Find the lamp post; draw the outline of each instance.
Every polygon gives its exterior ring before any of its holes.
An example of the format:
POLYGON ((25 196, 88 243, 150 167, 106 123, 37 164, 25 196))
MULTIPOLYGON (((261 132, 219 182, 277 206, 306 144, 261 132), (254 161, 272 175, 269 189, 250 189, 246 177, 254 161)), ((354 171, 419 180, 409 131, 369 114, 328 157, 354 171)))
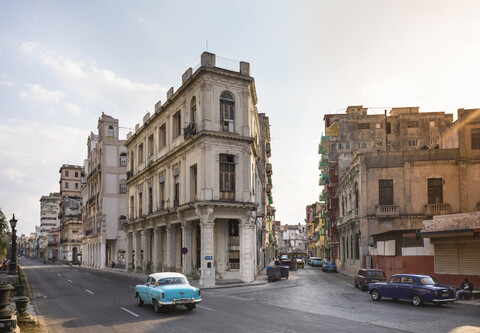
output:
POLYGON ((13 216, 11 220, 9 221, 12 229, 12 239, 11 256, 10 263, 9 263, 7 275, 17 275, 16 253, 16 231, 15 226, 16 228, 17 221, 15 218, 14 213, 13 216))

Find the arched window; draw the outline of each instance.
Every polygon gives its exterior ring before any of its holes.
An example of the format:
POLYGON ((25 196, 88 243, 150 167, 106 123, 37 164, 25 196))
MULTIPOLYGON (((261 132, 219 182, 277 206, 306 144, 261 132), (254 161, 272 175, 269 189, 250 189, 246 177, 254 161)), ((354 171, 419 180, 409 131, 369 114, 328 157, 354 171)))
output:
POLYGON ((119 182, 119 193, 121 194, 125 194, 127 192, 127 188, 126 181, 125 179, 121 179, 119 182))
POLYGON ((220 115, 221 131, 235 132, 235 104, 233 95, 230 92, 226 91, 221 94, 220 99, 220 115))
POLYGON ((111 137, 115 136, 114 135, 114 130, 113 126, 109 126, 108 129, 108 133, 107 135, 111 137))
POLYGON ((196 102, 196 98, 195 96, 191 98, 190 115, 190 123, 195 124, 196 124, 197 120, 197 113, 196 102))

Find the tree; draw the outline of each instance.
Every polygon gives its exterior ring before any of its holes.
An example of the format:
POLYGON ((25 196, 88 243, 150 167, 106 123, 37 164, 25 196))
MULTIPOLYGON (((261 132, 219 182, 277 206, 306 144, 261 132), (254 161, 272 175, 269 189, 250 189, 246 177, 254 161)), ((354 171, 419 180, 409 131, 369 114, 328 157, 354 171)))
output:
POLYGON ((10 233, 7 220, 1 208, 0 209, 0 259, 5 258, 7 253, 7 249, 10 239, 10 233))

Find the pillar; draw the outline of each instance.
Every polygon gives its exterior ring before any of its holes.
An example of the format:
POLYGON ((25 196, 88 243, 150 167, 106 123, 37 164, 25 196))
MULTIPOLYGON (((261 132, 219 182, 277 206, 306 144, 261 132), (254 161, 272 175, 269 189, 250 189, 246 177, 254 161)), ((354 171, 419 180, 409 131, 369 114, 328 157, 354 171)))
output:
POLYGON ((152 265, 151 260, 152 262, 151 253, 151 245, 152 247, 151 241, 151 237, 152 229, 145 229, 143 232, 144 255, 143 269, 143 273, 150 274, 152 269, 152 265))
POLYGON ((137 272, 142 272, 141 252, 141 233, 140 231, 136 231, 134 232, 135 242, 135 262, 134 271, 137 272))
POLYGON ((159 226, 154 226, 153 231, 153 250, 152 267, 153 271, 158 272, 162 270, 162 230, 159 226))
POLYGON ((188 250, 187 254, 182 254, 182 270, 185 275, 191 275, 192 271, 192 255, 193 251, 192 246, 192 227, 191 223, 181 216, 182 240, 182 248, 186 248, 188 250))
POLYGON ((256 259, 255 250, 255 224, 251 220, 251 212, 246 212, 242 218, 239 228, 240 236, 240 266, 241 276, 242 282, 250 282, 254 281, 255 277, 255 257, 256 259))
POLYGON ((211 287, 215 286, 215 276, 216 274, 214 264, 214 250, 215 246, 214 239, 214 217, 213 215, 214 211, 213 207, 202 207, 195 210, 200 219, 201 243, 201 267, 200 284, 204 287, 211 287))
POLYGON ((128 273, 128 271, 133 271, 132 250, 132 232, 127 232, 126 235, 126 264, 125 269, 128 273))

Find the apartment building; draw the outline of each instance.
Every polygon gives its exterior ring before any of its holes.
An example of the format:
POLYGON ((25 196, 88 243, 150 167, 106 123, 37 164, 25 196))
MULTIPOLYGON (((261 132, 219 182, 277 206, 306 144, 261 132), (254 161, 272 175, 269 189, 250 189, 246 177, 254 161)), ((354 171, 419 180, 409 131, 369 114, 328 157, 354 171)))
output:
POLYGON ((376 267, 384 269, 388 275, 399 273, 423 273, 435 276, 445 283, 457 283, 465 274, 480 282, 478 251, 480 244, 474 237, 478 219, 475 212, 479 210, 480 178, 474 176, 480 173, 480 137, 477 133, 479 115, 477 110, 459 110, 458 120, 446 127, 446 117, 436 118, 430 114, 419 116, 418 123, 424 123, 423 136, 419 136, 418 127, 411 125, 414 120, 410 116, 398 123, 398 132, 403 142, 397 151, 355 152, 353 161, 341 177, 338 188, 340 217, 336 224, 340 234, 341 266, 354 271, 361 267, 376 267), (469 221, 467 234, 458 233, 460 221, 469 221), (416 138, 422 145, 411 146, 411 138, 416 138), (434 127, 430 132, 426 128, 434 127))
POLYGON ((288 224, 277 226, 278 242, 278 250, 279 254, 290 254, 292 253, 307 254, 307 247, 308 243, 307 238, 307 226, 299 224, 297 225, 288 225, 288 224))
POLYGON ((50 234, 49 243, 53 249, 56 245, 58 249, 57 256, 52 257, 63 262, 71 262, 76 263, 80 262, 79 253, 81 253, 81 242, 80 238, 81 224, 81 209, 82 201, 81 194, 82 180, 84 171, 81 166, 75 165, 63 164, 59 171, 60 175, 60 194, 61 198, 59 214, 60 224, 57 235, 57 230, 51 230, 50 234))
POLYGON ((50 259, 55 256, 56 258, 58 250, 57 245, 53 246, 48 245, 49 233, 52 228, 58 228, 60 225, 60 220, 58 216, 60 211, 60 204, 61 198, 60 193, 55 192, 41 197, 40 202, 40 226, 38 229, 38 256, 42 258, 50 259))
POLYGON ((98 119, 97 134, 91 133, 87 140, 87 153, 86 168, 88 172, 81 196, 85 198, 83 208, 83 236, 82 240, 83 252, 83 266, 102 268, 114 266, 119 267, 125 267, 125 233, 121 227, 127 222, 126 214, 127 194, 126 178, 127 164, 127 149, 124 144, 125 140, 119 139, 119 120, 103 113, 98 119))
POLYGON ((261 148, 266 145, 261 133, 265 126, 261 124, 256 106, 257 98, 254 79, 250 74, 250 65, 245 62, 229 62, 211 53, 203 52, 199 66, 194 71, 191 67, 183 74, 181 87, 175 93, 173 87, 167 93, 167 102, 157 102, 154 114, 147 113, 143 119, 143 125, 137 124, 134 132, 127 135, 128 164, 127 181, 128 223, 125 227, 127 238, 127 269, 139 272, 164 271, 178 271, 199 279, 202 286, 213 286, 218 279, 236 279, 246 282, 254 280, 258 267, 259 226, 266 227, 265 184, 266 179, 261 170, 271 170, 271 165, 267 166, 261 148), (227 64, 222 66, 220 60, 227 64))

